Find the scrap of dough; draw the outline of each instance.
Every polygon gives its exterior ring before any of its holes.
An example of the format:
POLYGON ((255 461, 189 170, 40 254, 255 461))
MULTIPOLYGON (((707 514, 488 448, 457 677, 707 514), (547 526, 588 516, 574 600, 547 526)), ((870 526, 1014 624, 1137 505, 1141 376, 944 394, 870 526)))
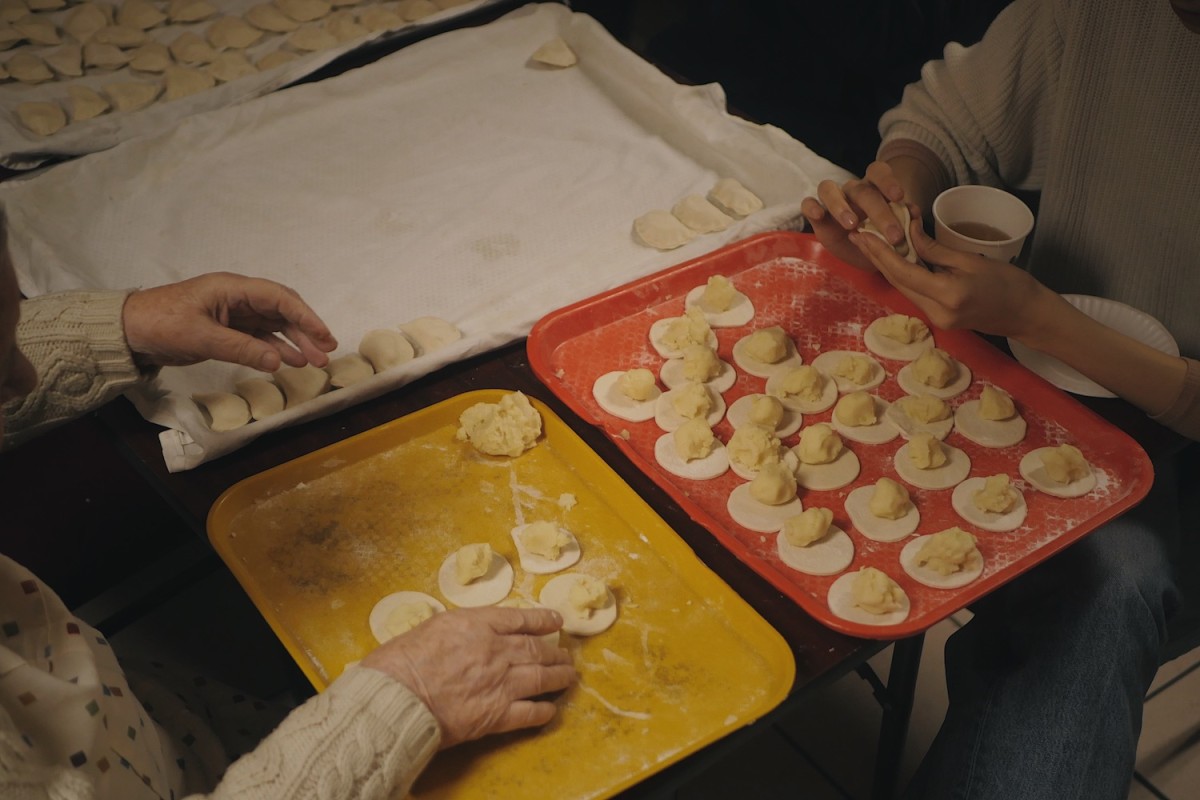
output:
POLYGON ((66 44, 44 57, 45 63, 60 75, 70 77, 78 77, 83 75, 82 60, 82 47, 77 44, 66 44))
POLYGON ((167 13, 169 19, 173 22, 197 22, 208 18, 217 13, 217 9, 205 0, 171 0, 167 13))
POLYGON ((170 51, 177 61, 186 64, 208 64, 216 58, 217 52, 207 42, 191 31, 187 31, 181 34, 173 40, 169 46, 170 51))
POLYGON ((103 8, 95 3, 88 2, 80 5, 68 12, 63 23, 63 30, 81 44, 86 44, 95 33, 108 25, 109 20, 103 8))
POLYGON ((489 548, 490 557, 482 575, 473 579, 465 585, 459 581, 457 575, 458 551, 450 554, 443 562, 438 573, 438 586, 443 595, 451 602, 460 607, 475 607, 493 605, 504 599, 512 589, 514 578, 513 568, 503 556, 489 548))
POLYGON ((579 561, 582 553, 577 538, 569 531, 550 521, 540 521, 514 527, 510 533, 516 546, 521 566, 529 574, 549 574, 569 568, 579 561))
POLYGON ((686 196, 672 207, 672 214, 686 226, 692 230, 702 234, 722 231, 732 225, 734 220, 701 195, 695 194, 686 196))
POLYGON ((237 382, 235 388, 238 394, 247 401, 252 419, 261 420, 284 410, 285 406, 285 399, 282 391, 273 381, 260 377, 253 377, 237 382))
POLYGON ((95 32, 91 40, 100 43, 113 45, 123 49, 139 47, 148 41, 147 34, 142 29, 123 25, 110 25, 95 32))
POLYGON ((542 589, 539 596, 540 603, 559 612, 564 620, 562 630, 567 633, 583 636, 595 635, 608 629, 616 621, 618 609, 615 596, 603 581, 580 573, 568 573, 551 579, 542 589))
POLYGON ((907 498, 907 492, 904 490, 904 502, 899 515, 893 518, 876 514, 872 508, 873 502, 880 493, 880 485, 885 481, 896 483, 885 477, 880 479, 876 484, 857 487, 847 495, 844 506, 854 527, 866 538, 881 542, 891 542, 903 539, 915 532, 920 523, 920 512, 907 498))
POLYGON ((368 379, 376 373, 368 360, 358 353, 350 353, 330 361, 326 368, 330 375, 331 385, 338 388, 344 388, 368 379))
POLYGON ((213 88, 216 84, 215 78, 206 72, 199 69, 172 64, 165 69, 165 100, 170 101, 180 99, 213 88))
POLYGON ((102 95, 86 86, 78 85, 69 85, 67 88, 70 105, 70 114, 72 122, 78 122, 93 118, 101 115, 110 109, 110 104, 102 95))
POLYGON ((381 644, 415 626, 408 624, 424 614, 419 608, 414 612, 406 608, 413 606, 424 606, 434 613, 440 613, 446 610, 445 605, 430 595, 414 591, 400 591, 385 596, 376 603, 369 615, 368 625, 374 637, 381 644))
POLYGON ((355 20, 353 13, 349 11, 339 11, 330 14, 323 24, 324 29, 330 33, 340 42, 349 42, 366 36, 369 32, 365 27, 355 20))
POLYGON ((264 56, 257 61, 256 64, 260 71, 266 71, 298 59, 299 55, 293 52, 284 50, 277 50, 264 56))
POLYGON ((209 43, 216 49, 243 49, 251 46, 261 39, 262 31, 250 25, 240 17, 230 16, 223 16, 211 23, 206 32, 206 37, 209 43))
POLYGON ((251 8, 245 13, 244 18, 249 24, 263 31, 277 33, 286 33, 294 31, 299 27, 299 23, 286 15, 275 6, 270 3, 262 3, 251 8))
POLYGON ((388 9, 378 6, 371 6, 360 13, 359 22, 371 32, 391 30, 402 26, 404 21, 399 15, 388 9))
POLYGON ((456 438, 460 441, 469 441, 476 450, 489 455, 504 455, 515 457, 534 446, 543 429, 540 415, 522 392, 513 392, 502 397, 498 403, 478 403, 466 409, 460 416, 456 438))
POLYGON ((245 425, 251 420, 249 404, 239 395, 227 392, 193 394, 192 399, 204 414, 206 423, 215 432, 223 432, 232 430, 245 425))
POLYGON ((163 89, 156 83, 151 83, 135 81, 123 81, 108 84, 103 87, 104 92, 115 110, 125 112, 132 112, 143 108, 154 102, 163 89))
POLYGON ((708 194, 708 199, 727 214, 736 217, 745 217, 763 208, 763 201, 734 178, 723 178, 717 182, 708 194))
POLYGON ((275 374, 275 381, 282 391, 286 401, 285 407, 289 409, 313 399, 327 391, 330 386, 330 377, 326 371, 311 364, 300 367, 281 367, 275 374))
POLYGON ((13 78, 24 83, 38 83, 53 79, 53 72, 40 57, 27 52, 18 52, 4 64, 13 78))
POLYGON ((331 33, 317 26, 304 26, 287 36, 287 43, 300 51, 315 52, 334 47, 338 44, 337 40, 331 33))
POLYGON ((556 36, 540 46, 530 57, 532 61, 556 68, 567 68, 575 65, 578 60, 576 55, 562 37, 556 36))
POLYGON ((114 45, 94 42, 89 41, 83 45, 83 57, 85 65, 108 69, 116 69, 125 65, 129 61, 130 55, 114 45))
POLYGON ((359 353, 370 362, 374 370, 378 373, 411 360, 414 356, 414 350, 410 342, 400 331, 392 329, 376 329, 368 332, 361 340, 358 349, 359 353))
POLYGON ((423 316, 401 324, 399 328, 410 340, 413 344, 417 355, 422 356, 440 349, 462 338, 462 331, 455 325, 441 318, 433 316, 423 316))
POLYGON ((24 102, 17 105, 15 111, 22 124, 33 133, 39 136, 49 136, 61 129, 67 124, 66 114, 56 102, 24 102))
POLYGON ((256 66, 250 62, 243 52, 236 50, 231 50, 220 53, 206 68, 209 74, 219 82, 227 83, 250 74, 255 74, 259 71, 256 66))
POLYGON ((330 13, 332 6, 325 0, 273 0, 274 4, 282 13, 294 20, 301 23, 314 21, 323 17, 330 13))
POLYGON ((37 15, 30 14, 11 23, 13 28, 23 35, 33 45, 52 45, 61 43, 61 38, 54 23, 48 19, 41 18, 37 15))
POLYGON ((690 242, 696 235, 693 231, 668 212, 663 210, 653 210, 638 217, 633 224, 633 231, 638 241, 650 247, 660 250, 672 250, 690 242))
POLYGON ((117 11, 116 19, 119 24, 142 30, 149 30, 163 23, 167 19, 167 15, 162 12, 150 0, 124 0, 117 11))
MULTIPOLYGON (((893 246, 898 255, 912 263, 917 263, 917 255, 912 243, 910 226, 911 214, 906 204, 892 201, 889 205, 893 213, 897 218, 904 235, 904 240, 893 246)), ((866 233, 873 234, 891 246, 886 237, 871 220, 867 220, 858 230, 866 233)))
POLYGON ((145 72, 164 73, 173 63, 169 50, 164 44, 157 42, 150 42, 135 50, 131 55, 129 66, 133 69, 145 72))

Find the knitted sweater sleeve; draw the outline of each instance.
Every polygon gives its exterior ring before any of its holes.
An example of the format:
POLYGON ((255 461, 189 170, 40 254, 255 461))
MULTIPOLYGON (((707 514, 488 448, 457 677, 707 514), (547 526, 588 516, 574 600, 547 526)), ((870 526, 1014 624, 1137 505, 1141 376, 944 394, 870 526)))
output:
POLYGON ((440 730, 434 717, 415 695, 383 673, 367 668, 351 668, 325 691, 292 712, 257 748, 232 764, 211 795, 193 795, 188 800, 231 800, 249 798, 257 800, 383 800, 406 795, 417 776, 433 756, 440 744, 440 730))
POLYGON ((74 292, 49 295, 23 301, 17 332, 17 345, 35 366, 39 383, 30 394, 7 404, 5 446, 13 446, 50 428, 100 407, 140 380, 142 376, 125 341, 121 315, 128 291, 74 292))
POLYGON ((905 151, 906 142, 916 142, 933 153, 940 163, 934 173, 943 176, 944 185, 979 184, 1037 190, 1043 179, 1062 44, 1060 33, 1061 3, 1041 0, 1016 0, 998 15, 980 42, 968 48, 953 42, 946 46, 943 59, 929 62, 922 69, 922 80, 906 87, 900 104, 882 115, 879 126, 882 142, 878 157, 884 160, 905 151))

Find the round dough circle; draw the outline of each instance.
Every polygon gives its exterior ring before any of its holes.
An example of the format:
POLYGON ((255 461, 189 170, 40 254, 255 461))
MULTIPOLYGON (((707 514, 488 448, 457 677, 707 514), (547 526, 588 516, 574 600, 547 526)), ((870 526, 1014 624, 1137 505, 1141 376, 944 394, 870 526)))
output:
POLYGON ((520 565, 525 572, 533 574, 549 574, 561 571, 572 566, 581 559, 581 550, 578 540, 572 532, 560 526, 559 529, 569 537, 570 541, 560 549, 559 558, 551 560, 530 552, 521 541, 520 535, 529 525, 523 524, 514 527, 510 532, 518 553, 520 565))
MULTIPOLYGON (((748 481, 752 480, 758 475, 758 469, 750 469, 731 460, 729 462, 730 469, 738 476, 748 481)), ((783 464, 796 473, 799 463, 796 454, 787 448, 783 448, 783 453, 782 460, 783 464)))
POLYGON ((438 578, 439 589, 450 602, 460 607, 474 607, 494 605, 505 598, 511 590, 514 582, 514 572, 512 567, 502 555, 493 551, 492 561, 486 574, 464 586, 458 583, 456 577, 456 551, 446 558, 439 569, 438 578))
POLYGON ((777 535, 777 551, 783 563, 795 570, 815 576, 824 576, 836 574, 845 570, 852 563, 855 552, 853 542, 845 532, 835 525, 830 525, 829 532, 821 539, 805 547, 798 547, 788 542, 782 531, 777 535))
MULTIPOLYGON (((747 324, 752 320, 755 312, 752 302, 746 295, 739 291, 735 290, 735 296, 729 308, 721 312, 710 312, 700 307, 711 327, 735 327, 747 324)), ((685 297, 685 308, 699 307, 699 300, 708 286, 700 285, 690 290, 685 297)))
POLYGON ((803 359, 796 350, 794 343, 789 336, 787 342, 787 353, 780 361, 772 363, 760 361, 750 356, 746 351, 748 338, 754 334, 751 333, 735 342, 732 349, 732 356, 735 364, 747 373, 755 377, 768 378, 777 373, 798 367, 803 365, 803 359))
POLYGON ((905 545, 901 551, 899 558, 900 564, 907 574, 920 583, 933 588, 944 589, 960 588, 974 581, 983 573, 983 562, 982 558, 978 568, 944 575, 916 564, 917 555, 927 540, 931 538, 932 534, 916 537, 905 545))
MULTIPOLYGON (((683 357, 683 351, 669 347, 663 340, 663 336, 672 323, 680 317, 669 317, 655 321, 650 327, 648 336, 652 347, 661 357, 668 359, 679 359, 683 357)), ((715 350, 719 344, 714 332, 710 330, 705 344, 715 350)))
POLYGON ((1088 475, 1065 485, 1054 482, 1046 474, 1043 462, 1040 457, 1040 453, 1054 448, 1044 447, 1035 449, 1024 456, 1019 465, 1020 474, 1036 489, 1050 495, 1062 498, 1074 498, 1086 494, 1096 487, 1097 481, 1094 469, 1089 465, 1088 475))
POLYGON ((542 605, 557 611, 563 616, 562 631, 573 635, 588 636, 600 633, 610 628, 617 618, 617 601, 610 588, 606 603, 602 608, 593 610, 589 617, 583 618, 575 613, 569 601, 570 590, 580 579, 580 574, 569 573, 550 579, 540 592, 539 601, 542 605))
POLYGON ((434 609, 435 613, 446 612, 446 606, 440 601, 425 593, 414 591, 399 591, 385 596, 376 603, 369 614, 368 623, 370 630, 378 642, 382 644, 391 638, 387 631, 385 624, 388 617, 399 606, 417 602, 425 602, 434 609))
POLYGON ((969 440, 984 447, 1001 448, 1017 444, 1024 439, 1028 424, 1019 414, 1008 420, 986 420, 979 415, 980 400, 976 399, 964 402, 955 410, 954 419, 955 426, 959 433, 969 440))
POLYGON ((840 393, 848 393, 859 390, 868 391, 881 385, 887 377, 887 372, 878 361, 868 354, 856 351, 835 350, 822 353, 814 358, 812 362, 813 366, 832 380, 840 393), (834 371, 839 362, 847 356, 859 356, 869 359, 872 365, 870 378, 862 385, 856 384, 847 378, 837 376, 834 371))
MULTIPOLYGON (((730 423, 735 430, 748 422, 753 404, 756 398, 762 396, 753 394, 744 396, 735 401, 728 409, 728 418, 730 423)), ((776 437, 783 438, 797 432, 802 425, 803 419, 800 412, 784 404, 784 413, 774 432, 776 437)))
POLYGON ((894 625, 903 622, 909 614, 910 602, 906 593, 902 593, 902 609, 884 614, 873 614, 855 605, 853 600, 852 587, 856 572, 852 572, 839 577, 830 585, 827 596, 827 604, 833 614, 841 618, 854 623, 876 626, 894 625))
POLYGON ((920 523, 920 512, 910 500, 910 507, 904 515, 895 520, 878 517, 870 511, 870 503, 875 490, 875 484, 856 488, 849 493, 845 501, 845 508, 854 527, 866 538, 881 542, 893 542, 906 538, 916 531, 920 523))
POLYGON ((750 491, 750 483, 739 484, 731 493, 727 501, 727 509, 735 523, 749 530, 766 533, 780 532, 787 518, 803 513, 804 508, 799 498, 795 497, 783 504, 774 506, 763 503, 754 498, 750 491))
POLYGON ((625 374, 624 370, 605 373, 598 377, 592 387, 592 395, 603 410, 621 419, 633 422, 641 422, 654 418, 656 405, 663 392, 654 386, 654 396, 646 400, 636 400, 625 395, 619 388, 619 380, 625 374))
POLYGON ((909 443, 905 443, 897 451, 894 457, 894 465, 897 472, 904 481, 918 488, 930 490, 946 489, 961 483, 970 474, 971 464, 969 456, 963 451, 950 445, 943 444, 947 459, 946 463, 939 467, 931 469, 921 469, 914 466, 908 456, 909 443))
POLYGON ((972 374, 969 368, 960 361, 952 359, 958 370, 956 378, 948 385, 940 388, 922 383, 913 375, 913 369, 911 363, 900 369, 896 379, 899 386, 909 394, 927 394, 944 399, 952 398, 962 393, 970 386, 972 379, 972 374))
POLYGON ((703 458, 685 462, 679 455, 675 445, 673 433, 666 433, 655 441, 655 458, 659 465, 668 472, 676 476, 692 480, 708 480, 721 476, 731 467, 724 445, 718 440, 714 442, 713 450, 703 458))
MULTIPOLYGON (((670 359, 665 361, 660 371, 660 381, 669 389, 681 388, 690 381, 684 374, 684 363, 682 359, 670 359)), ((737 377, 734 367, 727 362, 719 359, 721 367, 718 376, 704 383, 719 393, 725 392, 732 388, 737 377)))
POLYGON ((798 445, 790 451, 796 460, 797 465, 794 470, 799 485, 807 490, 818 491, 836 490, 852 483, 860 474, 861 466, 858 456, 846 447, 833 462, 822 464, 808 464, 800 461, 797 450, 798 445))
POLYGON ((893 360, 910 362, 915 360, 927 349, 934 346, 932 331, 927 339, 905 344, 879 334, 878 327, 883 318, 879 318, 869 324, 863 335, 864 343, 871 352, 881 357, 893 360))
MULTIPOLYGON (((670 389, 660 395, 655 405, 653 417, 657 426, 666 432, 673 432, 683 425, 687 420, 677 412, 672 404, 674 394, 679 389, 670 389)), ((704 418, 711 428, 716 426, 726 414, 727 406, 721 394, 710 386, 713 402, 713 408, 704 418)))
POLYGON ((945 419, 927 423, 917 421, 904 411, 904 404, 899 400, 891 403, 883 416, 899 433, 906 440, 919 433, 929 433, 940 440, 944 440, 954 428, 956 418, 953 414, 945 419))
POLYGON ((865 426, 853 426, 847 425, 838 420, 835 412, 831 417, 830 421, 835 430, 845 438, 854 441, 866 444, 882 444, 894 440, 900 434, 895 426, 888 421, 886 415, 890 404, 878 396, 872 395, 877 420, 874 424, 865 426))
POLYGON ((1027 505, 1021 492, 1017 489, 1017 502, 1012 510, 1003 514, 980 510, 973 502, 974 496, 985 487, 986 477, 973 477, 965 480, 955 487, 951 498, 952 508, 967 522, 984 530, 995 532, 1004 532, 1018 529, 1026 518, 1027 505))
POLYGON ((778 397, 784 406, 802 414, 818 414, 834 406, 838 398, 839 390, 837 384, 826 374, 826 380, 820 397, 815 400, 808 400, 795 396, 783 396, 779 386, 787 370, 783 370, 775 373, 766 379, 765 393, 778 397))

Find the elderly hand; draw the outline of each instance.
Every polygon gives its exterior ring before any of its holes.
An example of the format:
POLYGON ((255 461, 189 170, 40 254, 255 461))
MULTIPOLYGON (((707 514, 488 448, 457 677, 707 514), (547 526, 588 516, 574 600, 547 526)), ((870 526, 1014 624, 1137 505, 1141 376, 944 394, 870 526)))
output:
POLYGON ((1066 302, 1023 270, 1008 263, 949 248, 924 235, 918 216, 914 216, 910 231, 916 253, 932 270, 907 262, 874 235, 850 233, 850 241, 888 281, 920 308, 934 325, 942 329, 967 328, 984 333, 1011 337, 1024 341, 1034 339, 1066 302))
POLYGON ((213 273, 163 286, 137 291, 128 296, 122 316, 127 343, 139 360, 156 366, 185 365, 213 359, 240 364, 269 372, 278 369, 282 362, 297 367, 310 363, 323 367, 338 344, 324 323, 294 290, 272 281, 226 273, 213 273))
POLYGON ((490 607, 454 610, 436 615, 416 628, 381 645, 362 660, 361 666, 379 670, 401 682, 421 699, 437 719, 442 732, 442 749, 489 734, 542 725, 552 720, 557 710, 553 701, 528 699, 567 688, 577 677, 568 652, 540 638, 561 628, 562 618, 552 610, 490 607))
POLYGON ((802 201, 801 210, 822 245, 840 259, 860 268, 872 269, 872 261, 850 242, 848 236, 870 219, 893 245, 904 241, 904 232, 898 219, 890 207, 888 202, 903 202, 906 198, 904 187, 895 175, 890 165, 879 160, 868 165, 864 179, 851 180, 840 186, 835 181, 825 180, 818 185, 818 198, 808 197, 802 201))

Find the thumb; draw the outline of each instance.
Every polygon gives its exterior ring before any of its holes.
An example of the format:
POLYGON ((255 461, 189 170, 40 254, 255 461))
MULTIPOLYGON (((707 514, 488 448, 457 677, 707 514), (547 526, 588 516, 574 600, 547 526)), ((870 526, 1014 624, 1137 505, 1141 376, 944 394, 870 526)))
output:
POLYGON ((973 255, 969 253, 951 248, 937 241, 926 234, 919 218, 914 217, 910 224, 910 229, 912 244, 919 258, 927 264, 952 269, 961 269, 973 255))

